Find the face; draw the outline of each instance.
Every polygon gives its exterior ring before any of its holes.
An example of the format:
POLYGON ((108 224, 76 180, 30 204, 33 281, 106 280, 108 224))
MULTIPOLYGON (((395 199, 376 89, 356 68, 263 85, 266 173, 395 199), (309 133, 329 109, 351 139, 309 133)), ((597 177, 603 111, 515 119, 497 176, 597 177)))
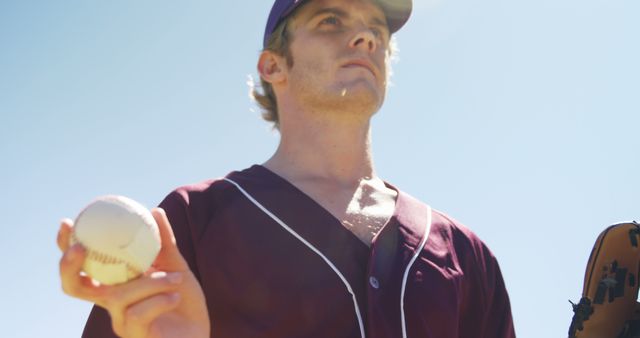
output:
POLYGON ((297 103, 308 110, 328 114, 353 114, 371 116, 381 107, 385 95, 387 74, 386 61, 390 36, 384 14, 380 8, 369 0, 311 0, 296 13, 291 22, 291 42, 290 49, 294 64, 285 70, 285 81, 284 88, 297 103))

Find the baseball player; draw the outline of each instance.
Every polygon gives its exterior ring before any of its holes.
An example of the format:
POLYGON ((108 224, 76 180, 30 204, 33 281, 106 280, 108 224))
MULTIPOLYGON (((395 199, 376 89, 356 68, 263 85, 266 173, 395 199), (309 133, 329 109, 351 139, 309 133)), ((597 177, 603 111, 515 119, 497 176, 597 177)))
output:
POLYGON ((400 190, 376 175, 371 154, 370 120, 383 104, 386 89, 391 35, 402 27, 411 14, 412 0, 275 0, 264 33, 264 49, 257 62, 262 85, 253 94, 264 110, 264 118, 274 123, 282 137, 278 148, 267 162, 214 179, 178 188, 169 194, 153 212, 160 228, 163 247, 154 267, 155 272, 121 285, 108 287, 94 284, 80 272, 85 253, 81 246, 68 247, 66 243, 73 222, 64 220, 57 239, 64 254, 59 267, 63 286, 66 293, 95 303, 82 337, 278 337, 321 337, 510 338, 515 336, 508 296, 497 261, 485 244, 463 225, 400 190))

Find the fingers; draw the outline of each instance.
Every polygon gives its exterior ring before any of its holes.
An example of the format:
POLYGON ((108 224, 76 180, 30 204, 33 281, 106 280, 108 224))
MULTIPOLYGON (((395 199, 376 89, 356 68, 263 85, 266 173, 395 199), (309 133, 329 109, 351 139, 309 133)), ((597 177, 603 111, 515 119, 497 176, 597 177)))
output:
MULTIPOLYGON (((183 278, 182 273, 174 273, 156 272, 147 277, 143 277, 129 282, 111 287, 98 298, 94 300, 97 304, 107 309, 110 314, 114 331, 120 335, 136 337, 141 337, 147 335, 135 335, 131 334, 131 330, 139 330, 149 323, 145 322, 152 320, 155 312, 148 313, 145 309, 155 304, 160 306, 159 311, 163 312, 171 309, 176 305, 171 302, 163 303, 169 295, 173 294, 181 283, 183 278), (136 309, 133 313, 134 317, 130 318, 130 309, 136 309)), ((169 300, 174 299, 169 296, 169 300)))
POLYGON ((59 248, 62 252, 66 252, 69 248, 69 241, 71 234, 73 230, 73 221, 65 218, 61 222, 60 228, 57 237, 57 244, 59 248))
POLYGON ((62 287, 63 291, 67 294, 74 297, 90 301, 95 297, 96 289, 89 277, 83 276, 80 274, 84 260, 86 257, 86 250, 79 244, 75 244, 65 251, 59 263, 59 269, 62 287))
POLYGON ((161 241, 164 248, 164 244, 173 244, 175 247, 175 238, 171 226, 164 209, 160 208, 155 208, 150 211, 158 224, 160 232, 161 241))
POLYGON ((124 331, 126 331, 128 336, 135 337, 144 337, 148 336, 148 332, 152 322, 161 315, 176 308, 180 301, 180 295, 177 293, 168 293, 154 296, 146 299, 128 308, 124 315, 126 319, 124 331))
POLYGON ((183 281, 183 274, 179 272, 166 273, 164 272, 156 272, 147 277, 143 277, 120 285, 112 286, 103 296, 105 300, 97 300, 103 303, 105 308, 125 308, 132 304, 161 293, 167 293, 175 291, 183 281))
POLYGON ((182 285, 184 280, 190 282, 192 278, 188 265, 180 253, 170 224, 164 210, 158 208, 152 210, 152 214, 158 224, 161 241, 161 249, 153 268, 139 278, 122 284, 109 286, 96 284, 90 277, 82 274, 83 264, 89 252, 79 243, 70 246, 70 240, 73 233, 73 221, 69 219, 62 219, 57 238, 57 244, 63 254, 59 264, 61 282, 63 291, 70 296, 94 303, 106 309, 110 315, 114 332, 120 336, 131 337, 146 337, 152 322, 164 313, 174 310, 180 303, 180 299, 185 297, 177 292, 182 285), (168 273, 161 271, 173 271, 168 273))
POLYGON ((90 277, 81 275, 82 267, 87 252, 79 243, 70 247, 64 254, 60 262, 60 273, 63 291, 70 296, 94 303, 106 309, 110 315, 114 332, 121 336, 142 337, 146 335, 130 335, 131 330, 146 330, 147 324, 161 313, 169 311, 177 305, 177 296, 173 295, 180 286, 184 278, 182 272, 155 272, 149 275, 122 284, 109 286, 103 285, 96 285, 90 277), (158 309, 148 310, 152 306, 158 306, 158 309))
POLYGON ((175 271, 186 271, 190 269, 182 256, 176 244, 176 241, 170 224, 165 212, 162 208, 153 208, 151 211, 158 225, 161 241, 161 248, 156 263, 153 265, 160 270, 175 271))
POLYGON ((70 296, 86 300, 97 304, 108 309, 119 309, 124 308, 131 304, 156 294, 174 291, 183 282, 183 273, 179 272, 166 273, 164 272, 155 272, 149 275, 118 285, 109 286, 103 285, 95 285, 90 277, 81 275, 82 268, 86 255, 86 250, 79 244, 75 244, 66 251, 60 261, 60 274, 63 291, 70 296))

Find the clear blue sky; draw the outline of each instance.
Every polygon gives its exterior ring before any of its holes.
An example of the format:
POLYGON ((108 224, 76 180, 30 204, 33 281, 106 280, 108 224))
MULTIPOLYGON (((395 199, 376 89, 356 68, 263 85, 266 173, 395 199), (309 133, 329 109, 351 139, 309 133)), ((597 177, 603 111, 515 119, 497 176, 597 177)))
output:
MULTIPOLYGON (((586 261, 597 234, 610 223, 640 218, 640 47, 638 43, 640 2, 629 0, 485 0, 416 0, 412 21, 397 35, 400 54, 386 104, 373 120, 374 154, 378 171, 385 179, 465 223, 487 242, 498 258, 510 293, 517 333, 523 338, 565 337, 572 313, 567 299, 579 300, 586 261)), ((8 337, 78 337, 91 305, 67 297, 61 292, 57 275, 58 254, 55 237, 61 217, 73 217, 95 196, 111 193, 127 195, 150 207, 179 185, 219 176, 267 159, 279 141, 248 98, 247 77, 256 74, 255 67, 270 1, 154 1, 0 0, 0 211, 3 216, 0 256, 4 267, 0 281, 3 297, 2 333, 8 337)))

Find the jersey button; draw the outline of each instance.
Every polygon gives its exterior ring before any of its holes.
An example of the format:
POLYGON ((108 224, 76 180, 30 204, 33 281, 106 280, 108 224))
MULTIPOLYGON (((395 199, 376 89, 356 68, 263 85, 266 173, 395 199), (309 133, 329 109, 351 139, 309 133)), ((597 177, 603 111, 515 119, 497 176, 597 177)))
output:
POLYGON ((372 275, 369 279, 369 282, 371 286, 375 289, 378 289, 380 285, 379 286, 379 282, 377 278, 373 276, 372 275))

